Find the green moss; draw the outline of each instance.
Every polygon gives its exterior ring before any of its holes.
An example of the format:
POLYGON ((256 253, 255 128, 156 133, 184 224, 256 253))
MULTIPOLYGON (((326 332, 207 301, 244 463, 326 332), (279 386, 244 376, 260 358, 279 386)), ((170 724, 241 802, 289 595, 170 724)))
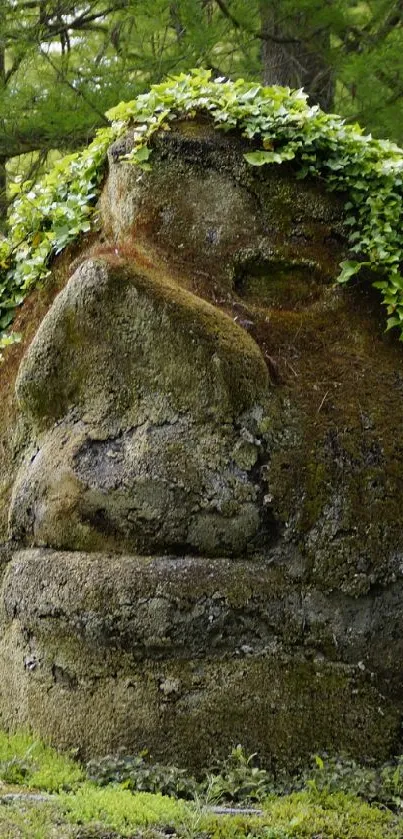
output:
MULTIPOLYGON (((59 335, 53 336, 41 358, 25 368, 25 381, 20 386, 21 403, 39 429, 49 428, 71 408, 101 409, 96 418, 110 410, 116 425, 125 413, 126 428, 138 422, 136 399, 148 389, 150 395, 143 416, 151 417, 156 393, 169 392, 174 410, 227 424, 258 400, 270 416, 260 425, 270 457, 259 491, 267 484, 278 561, 286 568, 297 544, 313 582, 321 592, 338 589, 353 596, 367 593, 371 586, 391 584, 401 545, 401 391, 399 381, 402 351, 381 335, 379 309, 358 290, 336 292, 327 287, 328 236, 340 208, 331 211, 332 200, 321 199, 320 189, 282 182, 274 176, 261 200, 277 231, 301 238, 319 235, 312 245, 312 260, 319 268, 316 280, 305 279, 285 242, 286 276, 273 255, 276 272, 270 298, 265 265, 244 262, 245 282, 230 294, 229 274, 216 280, 219 258, 213 257, 208 281, 198 289, 185 277, 175 282, 166 267, 141 272, 134 257, 132 269, 109 254, 100 263, 111 273, 108 291, 81 330, 74 304, 67 313, 59 335), (145 305, 138 322, 139 339, 122 338, 126 306, 124 294, 138 293, 133 312, 145 305), (262 354, 279 369, 278 387, 270 389, 262 354), (250 335, 233 323, 240 301, 250 335), (198 293, 217 297, 224 312, 197 297, 198 293), (304 211, 314 220, 303 224, 292 215, 304 211), (112 347, 116 348, 107 377, 102 379, 112 347), (289 282, 288 270, 297 274, 298 293, 289 282), (148 371, 141 354, 147 350, 153 364, 148 371), (139 386, 133 372, 137 362, 142 376, 139 386), (99 317, 97 335, 90 324, 99 317), (212 381, 224 383, 215 391, 212 381)), ((126 649, 116 657, 114 644, 85 644, 49 623, 43 648, 48 670, 33 674, 18 671, 10 691, 12 708, 14 685, 22 693, 21 714, 29 713, 43 732, 50 718, 53 738, 76 743, 85 738, 88 747, 123 737, 128 719, 116 720, 118 694, 132 714, 132 740, 138 743, 142 706, 152 742, 157 743, 163 718, 169 750, 188 748, 197 729, 201 754, 222 736, 221 749, 225 750, 234 731, 245 732, 246 707, 251 718, 261 713, 262 723, 253 721, 251 750, 260 739, 282 760, 292 760, 312 746, 312 730, 321 745, 342 740, 355 751, 367 742, 370 754, 387 750, 398 731, 399 708, 381 700, 374 686, 356 679, 353 670, 330 664, 322 669, 290 655, 299 630, 297 619, 281 627, 287 654, 284 659, 251 662, 237 651, 238 672, 230 659, 207 661, 205 681, 192 678, 202 659, 191 659, 190 674, 183 662, 143 664, 126 649), (183 680, 183 695, 162 699, 156 683, 167 667, 167 679, 183 680), (133 711, 133 695, 127 685, 133 678, 140 683, 140 702, 133 711), (94 696, 98 696, 102 725, 93 707, 94 696), (228 679, 228 687, 220 682, 222 674, 228 679), (176 727, 185 735, 181 745, 176 727)), ((62 509, 63 539, 89 550, 117 550, 113 533, 95 533, 84 524, 77 537, 69 518, 76 501, 74 494, 62 509)), ((229 570, 223 584, 229 607, 245 609, 254 591, 248 570, 243 581, 229 570)), ((262 594, 283 600, 290 591, 283 573, 275 569, 261 587, 262 594)), ((214 585, 189 572, 177 603, 196 592, 212 597, 214 585)), ((235 451, 235 462, 258 475, 255 444, 244 441, 235 451)), ((116 647, 124 640, 125 626, 117 600, 109 599, 111 622, 116 621, 116 647)), ((241 183, 240 167, 229 154, 217 168, 241 183)), ((98 609, 106 599, 102 585, 84 602, 85 610, 98 609)), ((185 255, 202 275, 195 234, 185 255)), ((156 142, 155 180, 163 175, 163 156, 156 142)), ((334 644, 318 633, 321 653, 334 654, 334 644)), ((167 180, 165 198, 177 174, 188 166, 181 161, 167 180)), ((383 655, 396 673, 398 657, 394 648, 383 655)), ((212 152, 200 150, 196 163, 201 169, 212 152)), ((277 642, 278 625, 274 618, 269 651, 277 642)), ((68 483, 59 483, 63 506, 68 496, 68 483)), ((0 506, 5 511, 9 493, 5 484, 0 506)), ((257 175, 249 176, 258 196, 257 175)), ((153 657, 155 638, 150 634, 149 648, 153 657)), ((174 138, 168 163, 175 161, 174 138)), ((175 463, 175 445, 166 454, 175 463)), ((9 454, 1 473, 8 476, 9 454)), ((232 513, 233 498, 222 510, 232 513)), ((179 245, 187 223, 177 232, 179 245)), ((224 156, 217 143, 215 160, 224 156)), ((191 140, 199 135, 192 123, 191 140)), ((190 465, 184 479, 192 481, 190 465)), ((77 626, 83 616, 77 606, 77 626)), ((162 573, 161 586, 170 583, 162 573)), ((214 660, 216 633, 211 647, 214 660)))
MULTIPOLYGON (((53 836, 59 839, 76 839, 72 827, 66 822, 62 808, 58 802, 39 802, 23 796, 14 802, 8 801, 2 805, 0 796, 0 834, 3 839, 48 839, 53 836)), ((102 834, 95 834, 101 839, 102 834)), ((105 837, 105 839, 112 839, 112 837, 105 837)))
POLYGON ((303 478, 304 494, 301 500, 301 509, 298 526, 301 532, 305 533, 311 529, 319 520, 325 505, 329 498, 330 485, 329 472, 324 463, 318 462, 310 463, 309 460, 303 468, 305 473, 303 478))
MULTIPOLYGON (((148 277, 139 275, 132 277, 126 266, 122 266, 123 270, 118 272, 116 279, 121 281, 123 277, 135 282, 137 288, 143 291, 168 313, 180 347, 181 337, 189 334, 196 353, 201 349, 207 359, 214 359, 216 355, 223 367, 223 379, 228 384, 232 409, 237 415, 265 397, 268 385, 267 369, 260 351, 251 337, 234 323, 232 319, 211 304, 161 277, 159 283, 148 277)), ((184 386, 182 380, 176 394, 178 401, 184 398, 184 386)), ((183 357, 178 346, 178 366, 183 362, 187 348, 183 347, 183 357)), ((170 348, 162 346, 162 359, 170 348)), ((174 387, 178 376, 174 374, 171 379, 174 387)))
POLYGON ((401 826, 392 814, 360 801, 355 797, 339 793, 331 795, 303 791, 282 797, 273 797, 265 803, 263 816, 259 818, 240 816, 222 819, 206 814, 201 820, 200 828, 216 839, 255 839, 310 839, 317 836, 323 839, 382 839, 400 837, 401 826))
POLYGON ((262 305, 272 306, 280 309, 284 308, 299 309, 311 304, 320 296, 320 287, 318 283, 317 268, 315 263, 304 265, 294 260, 285 260, 278 263, 269 261, 265 264, 249 265, 242 264, 242 272, 238 271, 234 281, 237 292, 243 299, 262 305))
POLYGON ((20 708, 12 708, 11 695, 4 719, 24 721, 21 707, 29 707, 29 721, 34 731, 63 747, 80 747, 80 753, 88 757, 119 748, 135 753, 146 747, 155 758, 169 762, 173 755, 179 764, 198 770, 214 756, 224 758, 233 743, 243 742, 247 752, 257 751, 271 765, 293 768, 308 759, 313 750, 344 750, 353 755, 386 758, 398 733, 401 711, 381 696, 374 686, 352 668, 301 660, 297 655, 277 657, 208 658, 152 661, 143 661, 129 653, 105 646, 97 653, 92 645, 55 634, 40 645, 41 672, 38 676, 21 673, 2 689, 19 698, 20 708))
MULTIPOLYGON (((69 405, 111 400, 111 387, 117 395, 110 409, 121 414, 137 396, 135 386, 143 392, 155 390, 156 375, 163 380, 177 409, 189 408, 210 413, 237 415, 266 396, 268 384, 267 369, 259 349, 251 337, 228 317, 210 304, 161 276, 157 279, 133 272, 123 263, 109 262, 105 259, 94 263, 94 276, 99 269, 107 278, 107 297, 104 308, 99 307, 98 292, 94 291, 95 302, 98 307, 92 326, 88 326, 88 309, 77 307, 75 296, 80 294, 79 279, 66 289, 65 302, 59 296, 57 321, 51 309, 49 321, 45 321, 21 367, 17 387, 21 408, 41 423, 51 424, 68 411, 69 405), (141 381, 135 385, 138 378, 134 373, 137 364, 141 365, 141 381), (105 352, 99 342, 101 331, 106 337, 105 352), (133 319, 129 324, 127 310, 133 309, 133 319), (98 379, 101 375, 106 380, 101 389, 98 379), (105 363, 101 363, 102 352, 105 353, 105 363), (115 329, 114 322, 124 324, 115 329), (143 349, 138 341, 141 333, 143 349)), ((98 409, 101 416, 106 410, 101 404, 98 409)))
POLYGON ((197 804, 186 804, 155 794, 140 793, 134 794, 117 786, 111 786, 101 789, 86 783, 74 794, 57 796, 52 802, 37 802, 27 799, 0 806, 0 828, 3 839, 13 839, 17 836, 29 839, 48 839, 57 833, 58 838, 79 836, 75 825, 80 825, 79 837, 96 837, 112 839, 112 830, 114 839, 134 835, 150 839, 161 835, 168 827, 182 838, 203 835, 216 839, 311 839, 312 835, 326 839, 400 839, 402 827, 401 818, 388 811, 366 803, 349 794, 320 792, 314 789, 282 796, 272 796, 263 803, 261 815, 218 816, 209 811, 210 805, 202 800, 197 804))
POLYGON ((83 780, 83 772, 79 764, 66 755, 61 755, 55 750, 47 746, 26 733, 7 734, 0 729, 0 779, 7 783, 22 783, 33 788, 53 792, 62 789, 71 789, 75 787, 83 780))
MULTIPOLYGON (((5 763, 35 767, 35 775, 27 773, 11 785, 7 778, 0 797, 0 832, 3 839, 47 839, 54 835, 61 839, 92 837, 115 839, 135 834, 143 839, 156 839, 169 828, 183 839, 203 835, 212 839, 309 839, 313 836, 333 839, 401 839, 402 813, 362 800, 368 797, 393 806, 396 801, 390 797, 393 790, 398 791, 400 775, 396 785, 400 763, 370 768, 344 761, 330 761, 328 766, 317 757, 315 769, 293 776, 287 772, 276 777, 257 766, 238 746, 224 764, 216 766, 213 774, 206 767, 201 782, 189 778, 189 789, 193 790, 194 801, 187 802, 156 793, 130 791, 121 784, 106 782, 103 775, 96 783, 86 780, 79 765, 24 734, 8 737, 0 732, 0 752, 3 780, 5 763), (212 811, 212 805, 233 801, 251 806, 245 790, 258 789, 263 793, 258 797, 260 814, 218 815, 212 811), (349 781, 361 790, 360 797, 346 791, 349 781), (53 793, 51 798, 37 796, 37 789, 53 793)), ((99 764, 109 766, 118 765, 127 769, 138 767, 139 758, 109 755, 99 764)), ((145 784, 158 776, 158 768, 148 761, 139 780, 145 784)), ((168 764, 161 775, 166 779, 180 774, 168 764)))
POLYGON ((190 808, 187 804, 159 794, 141 793, 133 793, 118 786, 99 788, 94 785, 87 783, 73 794, 59 796, 60 803, 64 809, 69 820, 74 823, 99 822, 116 830, 123 836, 131 834, 135 829, 156 826, 180 825, 186 823, 190 816, 190 808))

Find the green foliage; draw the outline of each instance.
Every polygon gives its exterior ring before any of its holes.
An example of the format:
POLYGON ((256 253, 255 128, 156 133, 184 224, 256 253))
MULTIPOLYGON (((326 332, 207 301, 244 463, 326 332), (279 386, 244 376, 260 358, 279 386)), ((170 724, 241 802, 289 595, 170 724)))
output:
POLYGON ((93 759, 86 765, 87 778, 100 786, 105 786, 112 783, 122 784, 126 789, 141 792, 159 793, 177 798, 188 799, 194 799, 200 788, 195 779, 184 770, 173 766, 168 766, 157 763, 151 763, 146 758, 146 752, 136 756, 126 755, 119 756, 109 755, 99 759, 93 759))
POLYGON ((211 796, 216 800, 238 803, 249 803, 260 802, 274 790, 275 786, 272 774, 257 765, 255 754, 247 756, 239 744, 231 753, 227 760, 222 763, 217 774, 208 774, 207 779, 207 787, 211 796))
POLYGON ((117 783, 133 791, 156 792, 175 797, 190 800, 207 800, 211 803, 220 803, 249 805, 259 803, 271 796, 284 795, 305 790, 321 794, 345 793, 357 796, 369 802, 375 802, 395 810, 403 810, 403 756, 379 766, 363 765, 346 756, 341 757, 315 756, 311 767, 292 775, 285 772, 275 774, 260 766, 256 754, 247 755, 239 744, 227 758, 197 780, 185 770, 173 766, 150 762, 147 752, 136 756, 126 755, 108 755, 101 759, 93 759, 86 766, 87 779, 99 786, 117 783))
POLYGON ((190 800, 207 799, 211 802, 228 802, 232 804, 243 804, 259 802, 279 788, 272 774, 258 766, 255 755, 246 756, 241 746, 236 746, 226 760, 221 762, 214 771, 208 771, 198 781, 185 770, 173 766, 150 762, 146 752, 136 756, 127 755, 117 756, 109 755, 101 759, 91 760, 86 767, 87 776, 89 780, 101 786, 113 783, 118 783, 133 791, 157 792, 179 798, 190 800))
POLYGON ((66 756, 59 755, 55 750, 48 747, 26 734, 7 735, 0 730, 0 780, 9 784, 21 784, 50 792, 62 789, 68 790, 76 787, 83 778, 83 772, 79 764, 66 756))
POLYGON ((234 82, 221 79, 212 80, 209 72, 199 70, 187 75, 183 74, 157 85, 131 102, 124 102, 106 113, 112 125, 99 130, 93 142, 81 153, 71 155, 60 162, 39 183, 26 185, 15 201, 9 220, 9 238, 0 244, 0 338, 11 322, 14 311, 30 289, 48 274, 51 258, 91 227, 91 217, 102 179, 108 146, 132 124, 134 128, 134 145, 126 160, 145 170, 150 169, 152 158, 152 136, 158 130, 170 130, 170 124, 177 118, 193 118, 199 113, 208 114, 218 130, 227 131, 237 128, 256 148, 244 156, 249 165, 258 166, 292 160, 297 177, 320 177, 329 189, 347 194, 345 223, 352 257, 341 266, 340 282, 346 282, 365 266, 374 286, 379 289, 388 314, 387 329, 397 325, 403 338, 403 280, 400 270, 402 259, 402 235, 403 151, 393 143, 364 136, 358 125, 346 125, 340 117, 322 112, 317 106, 309 106, 304 92, 278 87, 264 87, 238 79, 234 82))
POLYGON ((199 783, 174 767, 153 766, 145 761, 145 756, 120 758, 109 757, 101 761, 90 761, 86 770, 97 782, 86 780, 79 765, 26 735, 8 736, 0 732, 1 789, 0 794, 0 835, 5 838, 46 839, 51 836, 69 839, 100 838, 109 839, 135 835, 140 839, 157 839, 162 835, 173 832, 181 839, 310 839, 401 839, 403 824, 400 796, 403 788, 403 758, 377 768, 361 766, 351 759, 333 759, 316 757, 312 769, 298 775, 279 778, 257 766, 254 755, 247 757, 239 745, 214 773, 208 771, 199 783), (225 815, 213 811, 218 797, 227 802, 251 806, 251 801, 259 801, 259 811, 225 815), (157 788, 159 777, 163 786, 172 785, 173 796, 137 791, 137 782, 157 788), (193 800, 188 803, 174 798, 183 792, 175 788, 175 778, 180 778, 180 785, 187 784, 193 800), (4 799, 9 792, 6 783, 20 788, 20 798, 4 799), (50 791, 52 796, 31 794, 38 789, 50 791), (132 790, 124 788, 129 777, 135 781, 132 790))
POLYGON ((402 90, 401 83, 402 51, 402 10, 394 0, 373 0, 366 2, 359 0, 339 3, 344 8, 342 27, 337 41, 333 46, 335 59, 337 51, 336 73, 338 81, 336 97, 336 105, 346 117, 358 119, 370 128, 377 136, 388 136, 402 144, 402 90))
POLYGON ((237 745, 226 760, 220 763, 216 772, 208 771, 198 781, 184 769, 150 762, 146 752, 135 756, 127 755, 115 756, 110 754, 101 759, 93 759, 86 765, 86 772, 89 780, 101 786, 113 783, 118 783, 133 791, 155 792, 189 800, 201 798, 216 802, 245 803, 261 801, 277 788, 272 774, 258 766, 254 755, 246 756, 241 746, 237 745))
POLYGON ((325 757, 315 756, 313 767, 301 775, 298 782, 302 787, 328 794, 336 792, 341 792, 358 796, 367 801, 380 804, 403 813, 403 755, 380 766, 365 766, 348 757, 325 757))

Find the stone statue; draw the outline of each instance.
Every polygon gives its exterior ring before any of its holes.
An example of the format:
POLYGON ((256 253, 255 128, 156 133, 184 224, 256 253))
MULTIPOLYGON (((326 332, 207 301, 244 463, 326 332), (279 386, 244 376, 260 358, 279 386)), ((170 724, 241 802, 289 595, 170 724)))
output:
POLYGON ((340 198, 326 193, 319 181, 297 181, 290 166, 251 169, 242 158, 245 142, 237 134, 221 135, 201 119, 176 123, 173 132, 155 135, 152 171, 141 173, 121 159, 132 143, 130 134, 110 149, 109 172, 99 204, 101 232, 55 263, 53 284, 25 304, 18 318, 30 324, 24 346, 12 348, 0 374, 4 415, 0 425, 0 534, 3 558, 0 709, 4 726, 28 726, 57 745, 79 747, 83 756, 119 748, 136 751, 146 746, 156 757, 196 766, 240 743, 276 763, 289 765, 320 749, 347 750, 358 756, 384 757, 398 745, 402 707, 403 570, 401 421, 403 402, 400 346, 383 331, 376 292, 360 285, 347 289, 333 285, 346 248, 340 198))

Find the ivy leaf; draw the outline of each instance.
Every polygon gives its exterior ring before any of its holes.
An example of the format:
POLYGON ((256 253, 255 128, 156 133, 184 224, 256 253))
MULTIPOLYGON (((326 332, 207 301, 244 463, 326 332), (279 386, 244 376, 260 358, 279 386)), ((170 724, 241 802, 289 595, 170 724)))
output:
POLYGON ((338 283, 343 284, 348 282, 352 276, 358 273, 364 263, 356 261, 345 261, 341 263, 341 272, 337 279, 338 283))
POLYGON ((42 240, 43 238, 43 233, 40 231, 39 231, 33 236, 32 241, 32 245, 35 249, 42 240))
POLYGON ((388 331, 393 328, 397 326, 401 326, 401 318, 395 315, 393 316, 388 318, 387 321, 386 330, 384 331, 388 331))
POLYGON ((258 167, 262 166, 266 164, 275 162, 280 164, 283 160, 281 154, 271 151, 255 151, 257 152, 244 153, 244 158, 250 165, 258 167))
POLYGON ((243 93, 241 94, 240 99, 243 101, 253 100, 260 91, 260 85, 257 86, 253 87, 252 87, 247 90, 243 93))
POLYGON ((127 157, 127 158, 130 163, 137 164, 141 166, 144 164, 144 168, 148 168, 147 163, 148 160, 151 155, 152 151, 147 145, 143 145, 138 148, 133 150, 127 157))

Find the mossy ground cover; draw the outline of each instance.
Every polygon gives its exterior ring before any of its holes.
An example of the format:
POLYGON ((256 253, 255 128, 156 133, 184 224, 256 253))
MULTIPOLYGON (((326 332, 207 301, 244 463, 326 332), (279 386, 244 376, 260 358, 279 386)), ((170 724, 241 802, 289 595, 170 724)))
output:
POLYGON ((277 778, 260 768, 238 748, 225 763, 198 781, 180 770, 149 763, 143 756, 131 758, 109 758, 83 767, 71 757, 63 756, 26 735, 7 735, 0 732, 0 836, 4 839, 46 839, 51 836, 57 839, 119 839, 124 836, 139 839, 160 839, 168 834, 187 839, 317 839, 395 839, 403 836, 403 764, 400 760, 378 769, 359 766, 351 761, 330 761, 326 764, 317 758, 312 771, 293 778, 277 778), (230 815, 213 811, 217 804, 233 807, 230 815), (143 786, 156 791, 158 785, 162 790, 171 789, 171 796, 158 792, 140 791, 143 786), (241 806, 244 811, 236 814, 236 808, 241 806))

